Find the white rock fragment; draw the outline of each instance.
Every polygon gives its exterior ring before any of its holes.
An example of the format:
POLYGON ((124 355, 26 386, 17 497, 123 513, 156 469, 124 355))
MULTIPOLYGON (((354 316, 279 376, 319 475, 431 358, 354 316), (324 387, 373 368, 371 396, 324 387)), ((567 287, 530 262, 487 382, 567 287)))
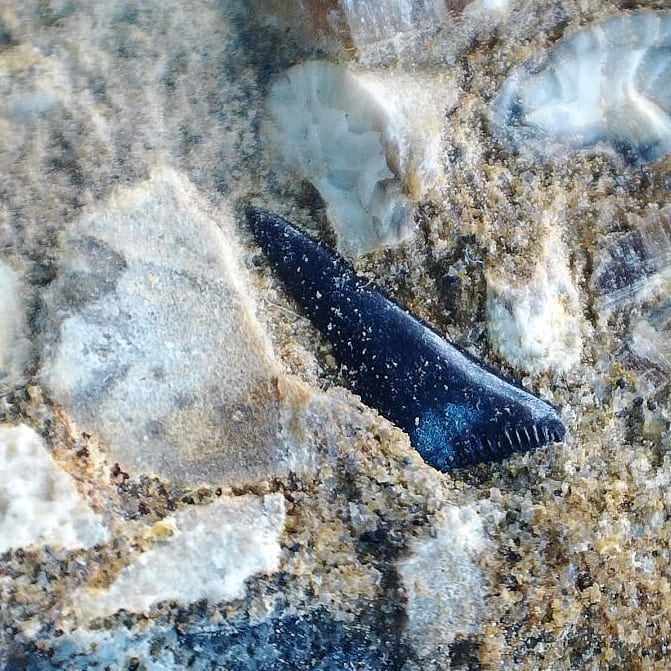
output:
POLYGON ((268 102, 269 113, 272 118, 271 135, 285 162, 316 187, 327 205, 329 219, 337 234, 339 249, 349 255, 363 254, 380 246, 393 245, 408 238, 413 232, 413 202, 422 198, 437 182, 442 171, 440 160, 441 113, 456 100, 455 90, 433 75, 421 74, 408 75, 391 71, 355 71, 323 61, 309 61, 289 69, 273 85, 268 102))
POLYGON ((70 549, 87 548, 107 540, 107 533, 100 516, 92 511, 77 490, 71 477, 58 466, 45 447, 41 438, 29 427, 21 425, 14 427, 0 427, 0 554, 12 548, 47 545, 70 549))
POLYGON ((20 294, 20 287, 17 275, 6 263, 0 261, 0 385, 10 384, 18 379, 22 373, 26 362, 29 346, 25 334, 25 310, 20 294))
POLYGON ((159 601, 174 600, 184 606, 202 599, 217 603, 243 597, 245 592, 245 580, 257 574, 274 572, 278 569, 281 549, 279 542, 285 519, 284 499, 280 493, 261 497, 251 495, 225 498, 207 506, 194 506, 162 521, 164 526, 173 525, 174 533, 169 539, 141 555, 120 573, 107 591, 96 590, 79 594, 76 605, 83 615, 88 618, 111 615, 121 609, 139 613, 148 613, 159 601))
POLYGON ((71 412, 82 430, 99 432, 111 460, 133 471, 149 471, 167 479, 193 483, 253 481, 302 467, 306 458, 294 435, 283 434, 307 393, 282 375, 254 313, 229 210, 222 210, 214 220, 193 188, 176 173, 164 168, 136 188, 120 190, 107 205, 101 206, 71 226, 62 242, 58 279, 50 288, 46 301, 49 316, 41 376, 55 400, 71 412))
POLYGON ((477 19, 484 22, 500 21, 506 18, 510 10, 512 2, 511 0, 473 0, 464 7, 464 18, 477 19))
POLYGON ((469 3, 469 7, 477 5, 481 11, 502 14, 509 10, 511 4, 511 0, 477 0, 469 3))
POLYGON ((446 3, 442 0, 339 0, 351 33, 352 40, 357 47, 363 48, 372 43, 383 40, 390 40, 396 38, 401 34, 421 29, 444 21, 448 15, 446 3))
POLYGON ((513 275, 491 269, 487 274, 486 316, 490 340, 494 349, 512 365, 531 374, 553 371, 561 374, 569 371, 579 362, 582 349, 583 324, 578 293, 571 278, 566 247, 551 233, 547 234, 533 275, 528 281, 522 282, 513 275))
POLYGON ((410 556, 398 565, 407 600, 408 631, 420 656, 428 656, 437 648, 449 645, 457 635, 478 632, 485 607, 484 599, 486 591, 482 575, 477 562, 478 555, 489 545, 482 520, 475 507, 467 506, 462 508, 452 507, 445 510, 432 528, 432 538, 417 539, 410 547, 410 556))
POLYGON ((541 67, 532 62, 514 71, 505 83, 493 109, 493 123, 498 132, 520 149, 545 154, 580 148, 599 143, 644 160, 654 160, 671 152, 671 12, 646 10, 620 14, 568 35, 554 47, 541 67))

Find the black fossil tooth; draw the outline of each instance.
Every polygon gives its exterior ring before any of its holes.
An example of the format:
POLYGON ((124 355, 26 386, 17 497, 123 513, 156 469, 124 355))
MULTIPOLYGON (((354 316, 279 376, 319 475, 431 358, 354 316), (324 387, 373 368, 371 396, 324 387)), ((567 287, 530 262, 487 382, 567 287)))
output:
POLYGON ((368 404, 409 434, 412 443, 427 463, 442 471, 480 462, 498 460, 518 451, 526 451, 564 438, 565 428, 555 408, 520 388, 504 381, 450 344, 431 328, 412 316, 357 274, 349 263, 278 216, 263 210, 248 208, 247 217, 256 239, 289 292, 302 307, 313 323, 332 344, 336 358, 346 367, 353 390, 368 404))

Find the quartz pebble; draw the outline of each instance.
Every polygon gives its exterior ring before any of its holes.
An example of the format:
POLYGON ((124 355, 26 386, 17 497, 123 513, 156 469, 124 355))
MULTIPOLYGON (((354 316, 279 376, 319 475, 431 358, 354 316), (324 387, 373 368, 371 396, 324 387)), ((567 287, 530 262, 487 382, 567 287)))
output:
POLYGON ((172 530, 168 538, 140 556, 120 572, 108 590, 93 590, 79 594, 76 599, 77 608, 84 617, 98 617, 112 614, 121 609, 139 613, 148 613, 155 604, 167 600, 177 600, 184 606, 204 598, 214 603, 236 599, 244 596, 246 579, 258 573, 272 573, 278 569, 280 554, 279 538, 285 519, 284 499, 279 493, 263 497, 247 496, 224 498, 206 506, 194 506, 161 521, 161 528, 172 530))
POLYGON ((285 163, 314 185, 326 203, 329 220, 336 232, 340 251, 351 256, 363 254, 381 246, 392 246, 409 238, 414 230, 413 205, 437 185, 441 173, 440 148, 441 113, 456 100, 455 90, 446 79, 416 73, 411 74, 389 71, 356 71, 322 61, 309 61, 290 68, 274 82, 268 101, 268 110, 271 118, 270 135, 285 163))
POLYGON ((93 546, 106 540, 107 532, 100 516, 92 511, 75 486, 74 481, 57 465, 40 438, 29 426, 21 425, 14 427, 0 426, 0 553, 13 548, 48 545, 54 547, 73 549, 93 546))
POLYGON ((490 270, 487 276, 487 294, 486 311, 488 328, 493 347, 511 364, 532 374, 550 371, 565 373, 574 368, 579 361, 582 350, 582 332, 583 328, 579 298, 570 273, 566 248, 554 233, 548 233, 532 275, 526 282, 513 273, 508 274, 490 270))
POLYGON ((521 151, 528 150, 541 154, 573 150, 597 144, 614 149, 635 160, 655 160, 671 152, 671 11, 637 11, 615 16, 568 35, 555 46, 540 67, 531 62, 514 71, 506 81, 493 107, 493 121, 497 132, 521 151))

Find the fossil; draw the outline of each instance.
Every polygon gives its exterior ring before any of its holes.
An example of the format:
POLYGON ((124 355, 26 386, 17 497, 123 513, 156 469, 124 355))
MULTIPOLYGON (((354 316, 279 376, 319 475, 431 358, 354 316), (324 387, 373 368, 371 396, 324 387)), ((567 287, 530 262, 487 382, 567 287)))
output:
POLYGON ((332 344, 336 358, 347 370, 352 389, 367 403, 407 433, 413 445, 427 463, 442 471, 475 463, 496 460, 564 438, 565 428, 555 408, 519 387, 505 381, 448 342, 433 329, 413 316, 374 287, 369 280, 357 275, 349 263, 278 216, 262 210, 249 208, 246 214, 255 237, 290 294, 304 310, 312 322, 332 344))

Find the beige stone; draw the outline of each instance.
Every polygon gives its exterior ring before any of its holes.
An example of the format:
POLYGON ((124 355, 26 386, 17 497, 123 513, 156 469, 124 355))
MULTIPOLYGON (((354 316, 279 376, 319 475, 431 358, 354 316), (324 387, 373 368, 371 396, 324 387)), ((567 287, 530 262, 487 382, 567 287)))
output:
POLYGON ((82 430, 98 431, 109 451, 109 459, 132 471, 146 471, 176 481, 226 483, 255 481, 302 467, 305 457, 291 433, 292 418, 310 396, 300 385, 284 377, 259 326, 240 262, 241 252, 236 243, 232 214, 226 210, 210 214, 193 188, 173 170, 162 169, 136 188, 119 190, 110 201, 79 219, 62 239, 59 279, 48 290, 49 328, 41 376, 56 401, 70 411, 82 430))

